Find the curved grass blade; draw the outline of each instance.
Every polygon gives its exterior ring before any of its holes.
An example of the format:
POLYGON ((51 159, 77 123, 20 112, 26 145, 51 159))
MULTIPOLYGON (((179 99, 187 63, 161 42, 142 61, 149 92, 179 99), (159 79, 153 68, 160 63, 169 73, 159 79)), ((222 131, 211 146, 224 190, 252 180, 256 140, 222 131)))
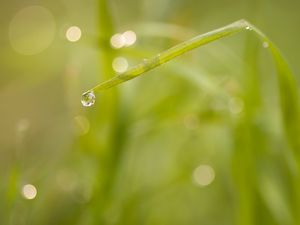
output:
POLYGON ((252 24, 243 19, 223 27, 195 37, 179 44, 149 59, 147 59, 123 73, 119 74, 112 78, 99 84, 93 88, 85 92, 83 96, 91 92, 96 92, 113 87, 124 82, 135 78, 143 74, 148 71, 153 69, 187 52, 206 44, 234 34, 244 30, 249 30, 256 34, 270 50, 276 65, 279 84, 282 113, 284 124, 291 147, 295 150, 296 149, 295 153, 299 162, 300 162, 300 154, 298 150, 300 147, 300 140, 297 136, 299 132, 299 97, 296 82, 292 73, 286 61, 274 43, 270 41, 268 37, 252 24))
POLYGON ((282 107, 282 113, 284 124, 291 147, 294 149, 298 160, 300 163, 300 154, 298 150, 300 147, 300 139, 297 138, 299 131, 299 97, 296 82, 292 73, 286 61, 276 46, 269 39, 269 38, 253 25, 245 20, 240 20, 226 26, 195 37, 179 44, 149 59, 147 59, 123 73, 119 74, 112 78, 99 84, 93 88, 85 92, 83 96, 87 93, 96 92, 113 87, 124 82, 135 78, 143 74, 148 71, 153 69, 187 52, 206 44, 234 34, 244 30, 250 30, 258 36, 270 50, 276 65, 279 83, 281 107, 282 107))
POLYGON ((238 21, 223 27, 195 37, 179 44, 149 59, 145 60, 141 63, 133 67, 125 72, 97 85, 83 94, 83 97, 90 92, 96 92, 113 87, 117 85, 140 76, 146 72, 155 68, 187 52, 206 44, 240 32, 246 30, 250 31, 257 35, 263 42, 264 47, 268 47, 276 65, 277 76, 279 87, 280 102, 282 114, 282 120, 285 134, 291 149, 292 149, 297 162, 297 170, 294 175, 293 184, 293 193, 295 197, 294 201, 294 210, 295 224, 300 224, 300 214, 298 213, 300 209, 300 178, 299 174, 300 168, 300 139, 298 136, 300 132, 300 119, 299 94, 296 80, 288 64, 278 49, 270 39, 257 28, 245 20, 240 20, 238 21))
MULTIPOLYGON (((141 63, 122 73, 110 79, 99 84, 93 88, 85 92, 83 96, 87 93, 92 92, 96 92, 113 87, 124 82, 135 78, 173 59, 178 56, 211 42, 239 32, 245 30, 253 31, 269 48, 274 59, 276 65, 279 84, 281 102, 284 125, 286 129, 288 138, 293 149, 299 149, 300 147, 300 140, 297 136, 299 132, 299 98, 297 86, 293 75, 289 67, 284 58, 276 46, 260 30, 250 23, 242 19, 226 26, 195 37, 179 44, 149 59, 145 60, 141 63)), ((300 161, 300 155, 298 150, 294 153, 296 153, 299 163, 300 161)))
POLYGON ((137 77, 152 69, 153 69, 173 59, 174 58, 194 49, 211 42, 233 34, 238 32, 248 27, 250 25, 244 20, 240 20, 238 21, 223 27, 201 35, 195 37, 191 39, 181 43, 153 57, 145 60, 141 63, 131 68, 125 72, 118 75, 104 82, 103 82, 91 89, 84 93, 94 91, 92 92, 97 92, 106 89, 110 88, 126 81, 137 77))

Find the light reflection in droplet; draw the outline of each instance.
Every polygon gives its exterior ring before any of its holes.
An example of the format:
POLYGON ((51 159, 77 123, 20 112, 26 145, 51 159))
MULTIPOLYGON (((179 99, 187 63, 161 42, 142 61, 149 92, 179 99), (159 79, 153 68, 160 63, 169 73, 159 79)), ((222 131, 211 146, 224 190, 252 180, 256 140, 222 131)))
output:
POLYGON ((29 199, 30 200, 35 198, 37 194, 37 190, 35 186, 31 184, 27 184, 23 186, 22 189, 22 194, 25 199, 29 199))
POLYGON ((86 107, 90 107, 90 106, 94 105, 95 101, 96 101, 96 97, 93 91, 89 91, 82 94, 82 96, 81 101, 82 105, 86 107))
POLYGON ((66 36, 67 40, 69 40, 71 42, 76 42, 80 40, 81 36, 81 29, 79 27, 75 26, 72 26, 68 28, 66 32, 66 36))
POLYGON ((116 57, 113 61, 112 66, 114 70, 115 71, 119 73, 125 72, 128 68, 128 60, 127 62, 126 58, 122 57, 116 57))
POLYGON ((126 42, 125 38, 123 34, 118 33, 114 35, 113 35, 110 40, 111 45, 112 47, 117 49, 121 48, 125 46, 126 42))
POLYGON ((125 45, 128 46, 132 45, 136 42, 137 36, 136 38, 136 33, 134 31, 128 30, 130 31, 127 31, 123 33, 123 37, 125 38, 125 45))
POLYGON ((215 178, 215 172, 213 168, 209 165, 204 165, 204 164, 199 166, 194 170, 193 175, 193 179, 196 184, 200 186, 206 186, 212 183, 215 178))

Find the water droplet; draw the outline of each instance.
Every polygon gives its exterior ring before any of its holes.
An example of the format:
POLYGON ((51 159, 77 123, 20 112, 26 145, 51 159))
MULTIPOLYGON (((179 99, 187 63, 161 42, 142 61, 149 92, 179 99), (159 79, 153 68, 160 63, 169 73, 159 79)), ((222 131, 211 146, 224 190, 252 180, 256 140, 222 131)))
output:
POLYGON ((248 30, 252 30, 252 27, 248 26, 246 26, 247 31, 248 30))
POLYGON ((83 92, 81 102, 83 106, 87 107, 92 106, 95 102, 96 98, 94 93, 93 91, 89 91, 84 93, 83 92))
POLYGON ((263 42, 263 44, 262 44, 264 48, 268 48, 269 47, 269 43, 267 42, 263 42))

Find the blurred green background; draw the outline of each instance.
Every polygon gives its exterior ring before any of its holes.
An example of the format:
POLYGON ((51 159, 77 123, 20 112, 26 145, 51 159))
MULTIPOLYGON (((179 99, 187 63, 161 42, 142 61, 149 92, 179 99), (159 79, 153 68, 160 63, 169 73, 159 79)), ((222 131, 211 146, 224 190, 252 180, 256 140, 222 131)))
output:
POLYGON ((159 67, 142 77, 98 94, 93 107, 83 107, 80 100, 84 91, 143 60, 191 37, 225 25, 242 18, 249 20, 263 31, 277 44, 288 60, 295 74, 299 74, 300 2, 295 0, 221 0, 217 1, 175 0, 62 0, 52 1, 48 0, 12 1, 1 2, 0 17, 0 102, 0 225, 90 225, 97 224, 182 225, 186 224, 225 225, 229 224, 246 225, 260 224, 299 225, 299 193, 298 188, 299 167, 288 143, 282 124, 275 67, 268 51, 254 35, 246 31, 202 47, 159 67))

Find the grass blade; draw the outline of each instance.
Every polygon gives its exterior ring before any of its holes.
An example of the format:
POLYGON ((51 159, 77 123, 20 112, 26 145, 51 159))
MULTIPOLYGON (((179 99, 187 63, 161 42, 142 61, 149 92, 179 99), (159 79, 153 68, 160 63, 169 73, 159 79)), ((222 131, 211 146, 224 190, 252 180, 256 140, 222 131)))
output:
POLYGON ((297 84, 292 72, 286 61, 274 43, 264 34, 257 28, 245 20, 240 20, 223 27, 195 37, 179 44, 150 58, 135 66, 123 73, 119 74, 108 80, 99 84, 93 88, 87 91, 83 95, 83 99, 89 92, 96 92, 113 87, 122 83, 140 76, 146 72, 155 68, 187 52, 209 43, 237 33, 246 30, 253 32, 263 42, 263 46, 268 48, 275 62, 279 87, 280 101, 282 116, 282 121, 285 134, 291 149, 292 149, 297 162, 297 170, 294 177, 293 183, 293 193, 295 197, 293 206, 294 210, 295 224, 300 224, 300 218, 299 212, 300 208, 300 180, 299 176, 300 166, 300 140, 298 136, 300 129, 299 108, 299 96, 297 84))

